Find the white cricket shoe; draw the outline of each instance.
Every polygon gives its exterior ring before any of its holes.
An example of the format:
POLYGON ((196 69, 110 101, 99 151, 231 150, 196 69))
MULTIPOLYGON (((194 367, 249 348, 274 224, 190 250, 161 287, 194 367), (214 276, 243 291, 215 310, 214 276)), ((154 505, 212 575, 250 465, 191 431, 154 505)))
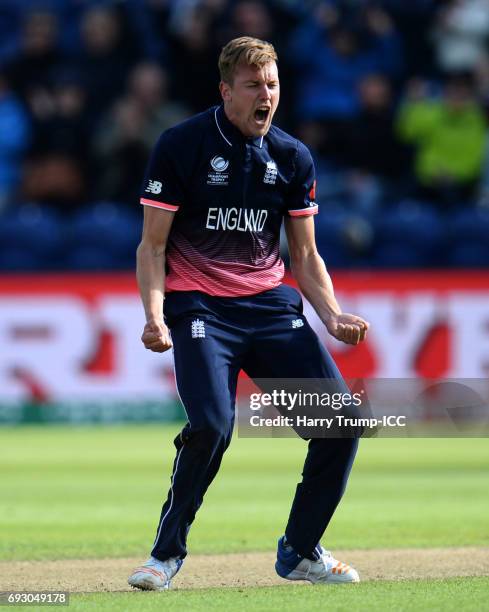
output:
POLYGON ((171 580, 178 571, 183 563, 183 560, 179 558, 170 558, 165 561, 161 561, 151 556, 142 566, 136 568, 133 573, 128 579, 128 584, 133 587, 143 590, 150 590, 161 591, 169 589, 171 584, 171 580))
POLYGON ((355 583, 361 581, 356 570, 348 565, 337 560, 319 544, 316 547, 315 552, 316 560, 305 558, 297 554, 292 547, 284 543, 284 536, 278 542, 277 560, 275 566, 276 571, 279 576, 289 580, 307 580, 314 584, 321 583, 355 583))

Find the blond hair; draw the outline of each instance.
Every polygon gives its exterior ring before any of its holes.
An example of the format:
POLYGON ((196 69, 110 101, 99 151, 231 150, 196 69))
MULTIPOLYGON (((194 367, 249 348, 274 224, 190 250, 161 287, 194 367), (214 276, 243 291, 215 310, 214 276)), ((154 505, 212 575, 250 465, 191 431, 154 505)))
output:
POLYGON ((253 37, 246 36, 232 39, 224 46, 219 57, 218 64, 221 80, 232 85, 233 80, 236 67, 241 64, 261 68, 268 63, 273 61, 277 61, 277 54, 272 44, 253 37))

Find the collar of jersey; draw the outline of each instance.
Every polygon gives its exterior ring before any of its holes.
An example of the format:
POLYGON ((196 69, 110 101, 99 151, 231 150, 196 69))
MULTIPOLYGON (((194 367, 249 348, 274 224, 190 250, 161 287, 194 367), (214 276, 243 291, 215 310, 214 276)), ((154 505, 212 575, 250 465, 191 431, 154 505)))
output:
POLYGON ((264 136, 253 138, 248 138, 243 135, 238 128, 231 123, 224 112, 223 104, 213 109, 214 120, 217 128, 219 130, 220 134, 230 147, 234 144, 251 144, 260 148, 262 148, 264 136))

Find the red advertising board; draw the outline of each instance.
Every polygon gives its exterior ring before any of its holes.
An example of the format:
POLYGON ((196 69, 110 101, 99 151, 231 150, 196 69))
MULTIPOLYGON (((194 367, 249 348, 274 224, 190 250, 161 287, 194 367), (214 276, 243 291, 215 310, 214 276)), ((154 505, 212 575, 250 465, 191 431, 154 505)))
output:
MULTIPOLYGON (((0 333, 2 349, 0 356, 0 403, 24 401, 28 399, 49 400, 125 401, 167 398, 174 395, 172 358, 170 353, 162 355, 145 351, 139 340, 144 321, 133 274, 61 274, 57 275, 7 275, 0 277, 0 333)), ((343 345, 330 338, 309 305, 304 307, 311 323, 328 347, 346 377, 409 378, 415 376, 429 377, 480 378, 489 375, 489 271, 384 272, 344 272, 333 274, 336 293, 343 310, 360 314, 372 323, 368 340, 357 348, 343 345)))

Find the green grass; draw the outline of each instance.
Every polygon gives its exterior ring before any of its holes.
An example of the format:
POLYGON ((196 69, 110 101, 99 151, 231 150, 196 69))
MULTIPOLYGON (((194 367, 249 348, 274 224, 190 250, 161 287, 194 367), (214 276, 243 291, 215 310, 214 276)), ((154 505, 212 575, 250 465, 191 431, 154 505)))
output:
MULTIPOLYGON (((0 505, 0 559, 46 559, 136 556, 144 557, 152 540, 162 500, 166 494, 174 452, 171 442, 179 426, 130 426, 103 428, 25 427, 0 429, 1 500, 0 505)), ((332 548, 422 547, 489 544, 487 517, 489 505, 489 445, 485 439, 375 439, 362 441, 347 493, 324 541, 332 548)), ((72 595, 69 610, 175 610, 187 612, 206 610, 285 611, 305 610, 360 611, 477 611, 489 609, 489 577, 430 581, 372 582, 349 586, 312 587, 308 585, 287 585, 271 588, 232 588, 177 591, 165 593, 101 593, 72 595)), ((191 552, 204 553, 252 550, 272 550, 286 520, 291 499, 302 465, 306 445, 297 439, 235 439, 192 530, 189 545, 191 552)))
MULTIPOLYGON (((179 426, 133 426, 74 428, 66 427, 25 427, 0 429, 1 496, 0 501, 0 559, 24 559, 144 556, 153 537, 162 501, 167 492, 174 449, 171 442, 179 426)), ((331 548, 423 547, 489 544, 487 517, 489 505, 489 445, 487 439, 373 439, 362 441, 346 495, 329 530, 325 543, 331 548)), ((249 550, 272 550, 287 518, 292 495, 299 477, 306 448, 302 441, 295 439, 245 439, 236 437, 224 460, 222 470, 208 493, 190 536, 189 547, 192 553, 213 553, 249 550)))
POLYGON ((157 611, 163 610, 176 611, 227 610, 253 612, 279 610, 283 612, 305 610, 320 610, 353 612, 362 611, 384 611, 395 612, 428 610, 433 611, 480 612, 488 609, 489 587, 489 578, 466 578, 433 581, 375 582, 347 586, 341 585, 316 586, 302 585, 288 585, 270 588, 226 589, 210 589, 179 591, 160 593, 144 593, 72 595, 69 610, 88 610, 92 609, 114 611, 132 610, 157 611))

